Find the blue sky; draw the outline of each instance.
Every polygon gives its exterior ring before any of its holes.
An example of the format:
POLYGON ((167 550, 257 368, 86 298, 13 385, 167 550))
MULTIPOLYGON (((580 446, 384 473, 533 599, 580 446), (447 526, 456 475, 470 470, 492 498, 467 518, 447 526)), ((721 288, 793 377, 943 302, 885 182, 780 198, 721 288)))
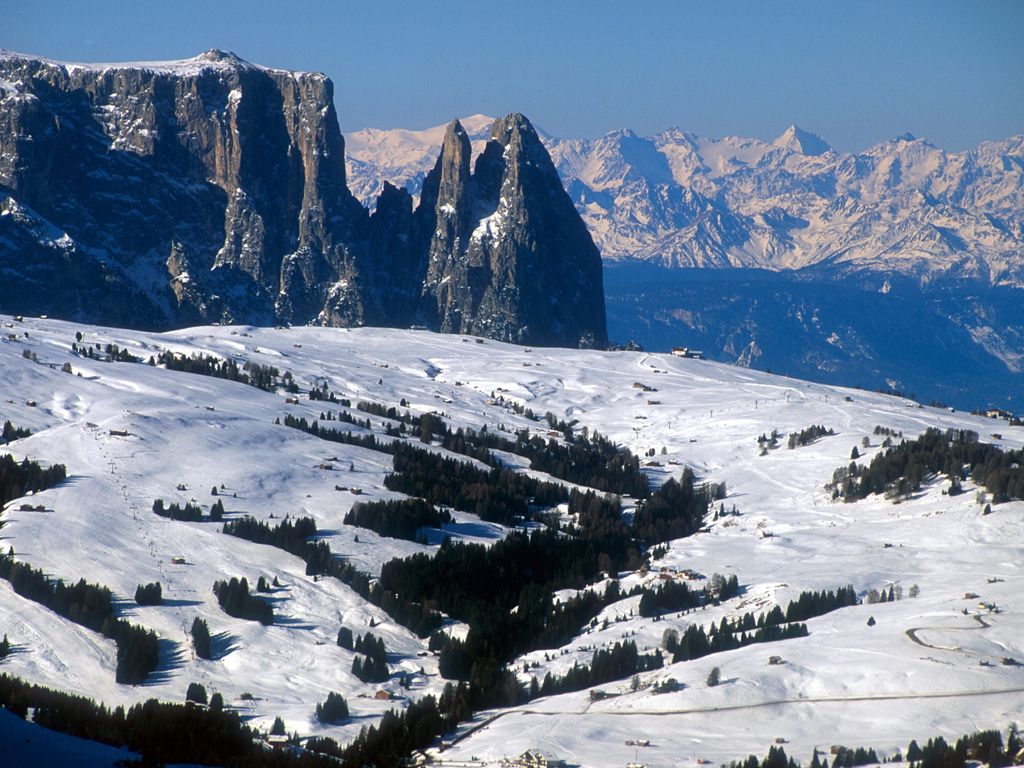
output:
POLYGON ((839 149, 855 150, 907 131, 953 150, 1024 131, 1024 2, 994 0, 913 2, 576 2, 572 0, 541 2, 314 2, 53 2, 49 0, 0 0, 0 47, 67 60, 100 61, 183 58, 212 47, 231 50, 252 61, 278 67, 324 71, 333 78, 342 130, 371 126, 423 128, 462 114, 519 111, 556 136, 594 136, 626 126, 646 135, 674 125, 708 136, 735 135, 774 137, 792 122, 819 134, 839 149))

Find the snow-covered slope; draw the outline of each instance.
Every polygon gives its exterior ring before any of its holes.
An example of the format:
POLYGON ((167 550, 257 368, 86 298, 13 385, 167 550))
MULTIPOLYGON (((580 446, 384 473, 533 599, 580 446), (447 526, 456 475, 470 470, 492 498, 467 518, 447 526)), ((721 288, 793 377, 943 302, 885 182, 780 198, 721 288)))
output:
MULTIPOLYGON (((957 497, 943 495, 944 480, 899 506, 878 497, 852 504, 833 502, 822 486, 857 446, 867 462, 879 449, 876 424, 913 436, 929 426, 969 428, 1004 447, 1024 446, 1024 429, 881 395, 817 385, 716 363, 643 353, 531 349, 452 335, 378 329, 204 327, 159 335, 5 315, 0 343, 0 417, 35 433, 0 450, 68 466, 69 481, 30 500, 47 511, 21 511, 22 498, 3 511, 2 546, 55 577, 95 581, 113 588, 126 618, 157 631, 162 640, 160 669, 144 687, 116 685, 114 644, 20 597, 0 580, 0 628, 16 647, 0 671, 118 704, 156 696, 180 701, 194 680, 267 727, 278 714, 290 730, 351 738, 386 709, 405 704, 369 699, 381 687, 414 697, 442 689, 436 659, 421 641, 338 581, 307 577, 300 559, 220 533, 218 524, 171 522, 150 512, 154 498, 211 505, 216 485, 230 518, 243 512, 264 519, 311 515, 334 551, 373 573, 390 557, 431 549, 341 524, 355 499, 394 498, 382 485, 390 457, 366 449, 334 444, 273 423, 283 413, 316 417, 324 404, 223 381, 142 364, 95 362, 70 352, 78 331, 87 345, 114 343, 145 359, 161 350, 208 353, 289 370, 302 391, 326 381, 340 396, 442 413, 451 426, 548 429, 497 404, 496 394, 600 432, 642 454, 655 450, 647 473, 656 484, 690 466, 704 479, 727 484, 726 506, 742 513, 708 522, 708 531, 673 543, 657 568, 738 575, 744 594, 699 614, 640 620, 633 597, 607 607, 603 619, 557 652, 534 652, 516 664, 537 663, 530 673, 558 672, 627 635, 643 650, 659 646, 664 630, 785 604, 804 590, 853 585, 859 594, 896 584, 905 596, 897 602, 847 608, 810 621, 810 637, 754 646, 642 674, 635 692, 627 679, 601 687, 618 696, 592 703, 586 692, 538 699, 521 708, 480 716, 487 725, 458 741, 444 759, 491 761, 539 746, 584 766, 620 766, 635 756, 625 740, 650 739, 641 759, 653 768, 764 753, 780 736, 798 759, 836 743, 892 750, 908 741, 1022 721, 1024 667, 1003 665, 1002 658, 1024 659, 1024 503, 1008 502, 984 517, 973 487, 957 497), (210 592, 215 579, 262 576, 282 584, 271 596, 280 621, 269 627, 227 617, 210 592), (364 633, 372 625, 389 649, 392 672, 412 675, 412 688, 364 684, 349 673, 353 654, 334 644, 341 624, 364 633), (759 455, 757 437, 776 428, 783 435, 814 424, 832 427, 837 434, 805 447, 759 455), (345 694, 355 717, 342 727, 321 726, 313 711, 331 689, 345 694), (197 614, 210 624, 217 660, 194 659, 186 632, 197 614), (131 599, 137 584, 158 580, 163 584, 164 606, 138 607, 131 599), (647 684, 672 676, 687 686, 677 693, 656 695, 647 684), (711 666, 721 667, 723 684, 711 689, 704 684, 711 666)), ((487 542, 503 535, 502 528, 459 514, 450 535, 487 542)), ((624 587, 662 578, 654 573, 621 574, 624 587)))
MULTIPOLYGON (((776 270, 812 267, 858 275, 901 274, 925 282, 944 277, 975 279, 987 284, 1022 286, 1024 278, 1024 135, 984 144, 963 152, 948 152, 907 134, 856 153, 838 153, 819 137, 794 125, 772 141, 738 137, 709 139, 674 128, 646 138, 624 129, 594 140, 544 138, 563 180, 606 260, 641 259, 674 267, 758 267, 776 270)), ((384 178, 400 185, 415 179, 437 154, 437 128, 425 131, 363 131, 349 136, 350 177, 361 198, 368 199, 384 178)))

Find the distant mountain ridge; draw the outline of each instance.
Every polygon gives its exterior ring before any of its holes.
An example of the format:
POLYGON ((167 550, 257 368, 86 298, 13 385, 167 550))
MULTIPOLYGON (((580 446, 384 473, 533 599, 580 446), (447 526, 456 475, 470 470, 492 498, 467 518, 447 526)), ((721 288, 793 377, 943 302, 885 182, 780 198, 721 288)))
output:
MULTIPOLYGON (((906 133, 858 153, 839 153, 817 135, 793 125, 773 140, 733 137, 711 140, 675 128, 647 138, 622 129, 595 140, 561 139, 540 133, 566 189, 604 257, 610 333, 618 342, 634 338, 650 351, 685 346, 701 348, 713 359, 779 371, 820 381, 902 391, 968 408, 992 404, 1019 410, 1024 383, 1024 229, 1024 135, 985 144, 964 152, 946 152, 906 133)), ((418 132, 358 131, 349 135, 353 188, 372 190, 386 179, 415 187, 420 172, 437 154, 437 128, 418 132)))
MULTIPOLYGON (((384 184, 371 214, 349 190, 331 79, 322 74, 271 69, 252 64, 229 52, 212 50, 188 60, 121 64, 68 64, 0 50, 0 310, 143 328, 166 328, 214 322, 400 326, 418 325, 532 344, 603 346, 607 340, 599 253, 559 181, 551 160, 528 120, 519 114, 471 125, 486 162, 470 174, 471 154, 424 166, 422 183, 435 185, 429 201, 416 206, 410 193, 384 184), (451 223, 448 208, 464 203, 453 240, 434 234, 451 223), (486 218, 494 226, 500 211, 503 225, 486 227, 487 238, 469 238, 486 218), (452 162, 460 169, 437 189, 438 178, 452 162)), ((456 121, 447 131, 464 131, 456 121)))
MULTIPOLYGON (((629 130, 615 131, 595 140, 542 136, 567 189, 606 260, 637 259, 673 267, 719 268, 812 269, 832 275, 853 276, 880 289, 891 274, 926 283, 943 278, 969 279, 990 285, 1024 287, 1024 134, 962 152, 948 152, 907 134, 856 153, 838 153, 819 137, 794 125, 772 141, 737 137, 708 139, 675 128, 644 138, 629 130)), ((394 148, 399 134, 383 131, 350 133, 352 185, 369 189, 385 176, 398 185, 416 177, 416 168, 437 149, 429 129, 404 146, 403 161, 381 165, 381 154, 394 148)))

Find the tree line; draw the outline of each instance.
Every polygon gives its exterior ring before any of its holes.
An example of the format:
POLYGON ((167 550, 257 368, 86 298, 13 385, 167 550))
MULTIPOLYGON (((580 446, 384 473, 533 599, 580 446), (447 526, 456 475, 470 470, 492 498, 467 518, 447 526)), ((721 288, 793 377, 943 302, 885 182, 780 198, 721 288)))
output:
POLYGON ((204 515, 200 506, 187 501, 183 507, 176 502, 166 505, 162 499, 156 499, 152 506, 152 511, 159 516, 177 521, 190 522, 219 522, 223 520, 225 510, 222 500, 218 499, 211 506, 209 515, 204 515))
POLYGON ((162 702, 152 699, 134 706, 111 709, 90 699, 31 684, 10 675, 0 675, 0 705, 24 719, 31 707, 34 711, 34 722, 42 727, 116 747, 123 747, 140 754, 144 765, 185 764, 219 765, 235 768, 250 766, 257 768, 329 768, 337 765, 334 761, 310 751, 296 750, 285 753, 267 750, 257 738, 258 734, 243 723, 238 715, 221 708, 162 702))
POLYGON ((279 383, 287 388, 293 383, 291 373, 287 371, 283 376, 277 367, 246 361, 241 367, 233 359, 223 359, 213 355, 194 353, 188 356, 166 350, 149 359, 149 365, 162 365, 169 370, 180 371, 238 382, 264 390, 274 392, 279 383))
POLYGON ((468 462, 452 458, 401 442, 392 443, 393 471, 384 478, 384 485, 390 490, 425 499, 431 504, 447 506, 475 514, 484 520, 510 526, 518 519, 528 518, 531 506, 549 507, 567 500, 569 495, 562 484, 545 482, 511 470, 494 468, 484 470, 468 462))
POLYGON ((366 601, 381 608, 398 623, 425 638, 442 624, 442 617, 436 609, 383 588, 367 574, 359 570, 349 562, 333 555, 326 541, 311 541, 317 534, 316 522, 311 518, 287 519, 275 527, 247 516, 224 524, 222 532, 251 541, 280 548, 304 560, 307 575, 327 575, 338 579, 349 586, 366 601))
POLYGON ((213 584, 213 591, 221 607, 227 614, 236 618, 257 621, 263 625, 268 626, 274 624, 274 616, 271 604, 265 600, 256 596, 249 591, 249 586, 246 578, 232 577, 229 581, 219 580, 213 584))
POLYGON ((27 458, 19 462, 9 454, 0 455, 0 506, 14 499, 53 487, 66 479, 66 467, 62 464, 55 464, 48 468, 44 468, 38 463, 27 458))
POLYGON ((977 433, 970 430, 942 430, 930 428, 916 439, 906 440, 876 455, 867 467, 853 463, 836 471, 828 487, 836 498, 853 501, 881 492, 898 500, 920 490, 922 482, 931 475, 946 474, 955 489, 968 474, 976 483, 990 492, 995 503, 1024 498, 1024 450, 1003 450, 996 446, 979 442, 977 433))
POLYGON ((831 436, 835 434, 833 430, 822 425, 812 425, 812 426, 790 434, 787 441, 787 448, 792 449, 808 445, 825 436, 831 436))
POLYGON ((439 528, 444 524, 452 521, 452 515, 445 509, 438 509, 420 497, 396 500, 384 500, 357 503, 347 512, 343 520, 344 524, 366 528, 386 537, 418 541, 418 530, 425 527, 439 528))
POLYGON ((387 663, 387 651, 383 641, 369 632, 356 638, 353 648, 357 655, 353 658, 352 673, 363 682, 384 682, 388 680, 390 673, 387 663))
POLYGON ((27 564, 15 561, 12 551, 0 556, 0 577, 10 582, 15 593, 40 604, 72 622, 99 633, 115 641, 117 648, 116 680, 120 683, 135 685, 142 683, 158 664, 158 640, 155 633, 116 617, 111 592, 108 588, 89 583, 82 579, 70 586, 60 579, 50 580, 42 570, 34 569, 27 564))
POLYGON ((547 673, 542 683, 537 686, 535 677, 531 684, 528 698, 558 694, 581 690, 597 685, 629 677, 640 672, 663 668, 662 654, 656 650, 646 654, 640 654, 633 640, 625 640, 606 649, 597 649, 594 653, 589 666, 576 663, 560 677, 547 673))
POLYGON ((10 420, 5 420, 0 435, 0 446, 31 435, 31 430, 27 428, 15 427, 10 420))

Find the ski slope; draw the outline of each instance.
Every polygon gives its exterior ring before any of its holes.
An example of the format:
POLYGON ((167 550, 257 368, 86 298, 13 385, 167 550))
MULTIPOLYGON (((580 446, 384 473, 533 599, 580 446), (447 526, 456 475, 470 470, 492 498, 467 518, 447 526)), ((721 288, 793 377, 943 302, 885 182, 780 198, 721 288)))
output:
MULTIPOLYGON (((1 514, 0 545, 57 578, 95 581, 115 590, 123 616, 161 636, 161 668, 141 687, 114 683, 115 644, 20 597, 0 580, 0 628, 15 646, 0 671, 116 704, 158 698, 181 701, 190 682, 199 682, 264 728, 281 715, 289 731, 349 739, 387 710, 445 686, 423 642, 337 580, 307 577, 301 559, 223 534, 218 524, 174 522, 151 513, 153 500, 225 504, 228 519, 246 513, 273 523, 287 516, 312 516, 333 551, 374 574, 388 559, 430 549, 341 524, 345 513, 359 500, 397 497, 382 486, 390 456, 326 441, 273 423, 286 413, 313 419, 332 405, 221 380, 141 364, 97 362, 71 353, 77 331, 85 344, 116 344, 145 359, 163 349, 258 362, 291 372, 303 392, 324 382, 341 397, 397 406, 404 398, 413 413, 440 412, 453 428, 530 429, 547 436, 548 427, 498 404, 498 396, 608 435, 658 465, 646 469, 655 485, 689 466, 704 480, 727 483, 726 508, 740 512, 709 521, 707 531, 674 543, 650 573, 619 574, 624 590, 680 572, 737 574, 744 592, 714 609, 656 620, 635 616, 638 598, 624 598, 561 650, 531 652, 516 664, 538 677, 589 661, 594 649, 630 636, 642 650, 658 647, 666 630, 785 605, 802 591, 853 585, 860 595, 897 584, 905 592, 902 601, 846 608, 809 621, 810 637, 747 647, 651 672, 601 687, 611 696, 594 702, 585 691, 535 700, 520 708, 480 714, 437 759, 491 763, 539 747, 582 766, 618 766, 635 759, 652 766, 686 765, 763 753, 781 737, 789 754, 803 760, 835 743, 893 752, 907 742, 1024 722, 1024 667, 1002 664, 1005 657, 1024 662, 1024 503, 1000 504, 986 517, 969 481, 962 496, 946 497, 944 478, 903 504, 875 498, 852 504, 834 502, 823 486, 856 446, 866 462, 881 448, 876 424, 914 436, 930 426, 975 429, 983 440, 1014 448, 1024 445, 1024 429, 981 417, 929 408, 888 396, 814 384, 725 365, 658 354, 527 348, 459 336, 383 329, 205 327, 157 334, 0 315, 0 417, 35 433, 0 450, 68 466, 69 481, 30 500, 47 511, 21 511, 17 499, 1 514), (215 579, 276 577, 273 627, 232 618, 221 611, 210 589, 215 579), (354 654, 334 644, 341 625, 384 638, 394 679, 386 684, 363 684, 349 672, 354 654), (353 717, 340 727, 319 724, 313 710, 333 689, 347 697, 353 717), (205 618, 214 637, 215 661, 194 658, 187 632, 196 615, 205 618), (837 433, 790 451, 784 437, 816 423, 837 433), (132 600, 137 584, 160 580, 165 604, 142 608, 132 600), (778 429, 782 446, 761 457, 757 437, 778 429), (655 694, 648 684, 673 676, 686 687, 675 693, 655 694), (713 689, 704 684, 711 667, 720 667, 723 683, 713 689), (382 688, 399 697, 392 702, 372 698, 382 688), (401 671, 413 677, 409 691, 397 685, 401 671)), ((494 541, 504 529, 461 512, 445 532, 459 540, 494 541)))

